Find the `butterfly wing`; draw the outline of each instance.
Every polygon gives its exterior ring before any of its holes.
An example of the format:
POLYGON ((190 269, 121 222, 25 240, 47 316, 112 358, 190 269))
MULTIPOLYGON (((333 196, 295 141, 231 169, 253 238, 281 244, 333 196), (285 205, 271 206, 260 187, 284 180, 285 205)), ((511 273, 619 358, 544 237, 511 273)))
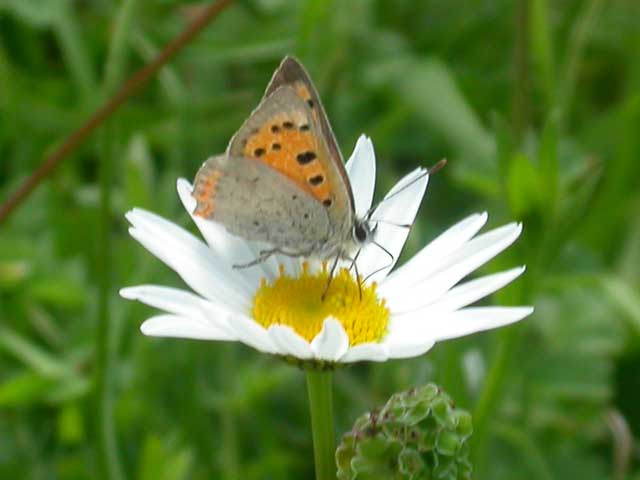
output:
POLYGON ((193 195, 197 202, 196 215, 219 222, 232 234, 256 241, 267 242, 293 255, 307 255, 318 250, 319 246, 329 243, 332 233, 327 210, 316 198, 306 191, 302 191, 294 181, 262 162, 251 158, 221 155, 208 159, 202 166, 195 177, 193 195))
POLYGON ((290 178, 305 191, 310 193, 326 207, 338 236, 349 235, 354 213, 353 196, 341 155, 319 99, 309 77, 299 63, 291 57, 287 57, 276 71, 260 104, 232 139, 227 151, 231 156, 243 156, 261 161, 290 178))
POLYGON ((267 87, 264 97, 266 98, 282 86, 291 86, 301 98, 307 103, 320 127, 320 130, 325 141, 332 161, 340 176, 344 188, 348 193, 350 205, 353 211, 354 205, 353 194, 348 176, 344 167, 344 160, 334 135, 318 93, 307 71, 297 59, 291 56, 286 56, 274 74, 267 87))

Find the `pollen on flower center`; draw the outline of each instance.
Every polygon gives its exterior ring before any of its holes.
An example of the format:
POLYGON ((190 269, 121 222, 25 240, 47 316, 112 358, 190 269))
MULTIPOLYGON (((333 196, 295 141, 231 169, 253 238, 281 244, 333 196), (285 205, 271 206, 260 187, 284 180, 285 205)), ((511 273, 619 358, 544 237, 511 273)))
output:
POLYGON ((386 333, 390 314, 384 300, 377 297, 375 284, 359 286, 347 269, 341 269, 333 278, 324 299, 322 297, 328 282, 328 273, 326 267, 320 272, 313 274, 309 272, 308 266, 305 261, 301 276, 295 278, 286 275, 282 266, 278 277, 272 283, 263 280, 255 295, 253 305, 253 318, 261 325, 266 328, 276 324, 289 326, 309 342, 322 330, 324 320, 329 317, 333 317, 341 323, 349 339, 350 346, 365 343, 380 341, 386 333))

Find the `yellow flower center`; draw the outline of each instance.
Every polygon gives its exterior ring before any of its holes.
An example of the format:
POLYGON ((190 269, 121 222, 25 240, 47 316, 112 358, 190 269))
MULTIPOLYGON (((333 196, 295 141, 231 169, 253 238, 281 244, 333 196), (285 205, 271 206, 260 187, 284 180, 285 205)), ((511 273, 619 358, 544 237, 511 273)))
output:
POLYGON ((341 323, 349 339, 350 347, 363 343, 380 341, 386 333, 390 314, 384 299, 378 299, 376 292, 376 284, 359 286, 347 269, 343 268, 334 276, 323 298, 328 281, 328 273, 325 264, 321 272, 314 274, 309 273, 308 265, 305 261, 301 277, 294 278, 286 275, 283 266, 280 266, 280 275, 271 283, 263 279, 254 297, 252 314, 254 319, 261 325, 266 328, 276 324, 289 326, 309 342, 322 330, 324 320, 328 317, 333 317, 341 323))

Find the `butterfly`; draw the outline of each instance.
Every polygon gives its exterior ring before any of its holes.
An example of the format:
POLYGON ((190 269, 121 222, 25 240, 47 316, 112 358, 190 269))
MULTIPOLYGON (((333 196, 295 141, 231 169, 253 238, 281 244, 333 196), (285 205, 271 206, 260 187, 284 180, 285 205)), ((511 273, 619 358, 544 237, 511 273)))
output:
POLYGON ((207 159, 196 174, 192 196, 197 200, 194 215, 220 223, 232 234, 253 241, 267 242, 273 248, 261 251, 258 258, 235 268, 256 265, 274 254, 335 260, 334 269, 339 259, 353 260, 351 254, 373 240, 376 224, 370 221, 370 213, 361 218, 356 215, 352 189, 344 165, 343 158, 316 89, 302 64, 292 56, 286 56, 275 72, 260 103, 232 138, 225 153, 207 159))

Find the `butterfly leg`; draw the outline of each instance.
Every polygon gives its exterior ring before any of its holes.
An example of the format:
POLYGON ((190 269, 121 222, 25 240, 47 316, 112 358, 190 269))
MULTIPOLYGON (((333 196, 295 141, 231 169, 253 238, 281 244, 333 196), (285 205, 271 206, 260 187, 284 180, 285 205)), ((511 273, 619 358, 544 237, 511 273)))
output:
POLYGON ((362 283, 360 279, 360 276, 357 265, 357 260, 362 250, 363 249, 358 249, 357 253, 356 254, 353 258, 351 258, 345 255, 343 258, 351 262, 349 269, 349 270, 353 269, 355 270, 356 280, 358 284, 359 292, 359 297, 361 301, 362 299, 362 283))
POLYGON ((277 249, 273 249, 269 250, 263 250, 259 252, 259 256, 255 259, 249 262, 241 264, 234 264, 232 269, 242 269, 251 267, 259 264, 264 262, 269 259, 273 255, 279 253, 284 253, 277 249))
POLYGON ((326 297, 327 293, 332 281, 336 269, 340 258, 342 258, 340 254, 336 255, 336 256, 331 268, 327 281, 325 288, 321 297, 321 301, 324 301, 326 297))
POLYGON ((279 254, 294 258, 299 257, 305 257, 309 256, 311 252, 287 252, 277 248, 273 248, 275 249, 262 250, 259 252, 259 256, 255 259, 249 262, 242 264, 234 264, 233 267, 235 269, 241 269, 246 268, 257 265, 265 261, 273 255, 275 254, 279 254))

